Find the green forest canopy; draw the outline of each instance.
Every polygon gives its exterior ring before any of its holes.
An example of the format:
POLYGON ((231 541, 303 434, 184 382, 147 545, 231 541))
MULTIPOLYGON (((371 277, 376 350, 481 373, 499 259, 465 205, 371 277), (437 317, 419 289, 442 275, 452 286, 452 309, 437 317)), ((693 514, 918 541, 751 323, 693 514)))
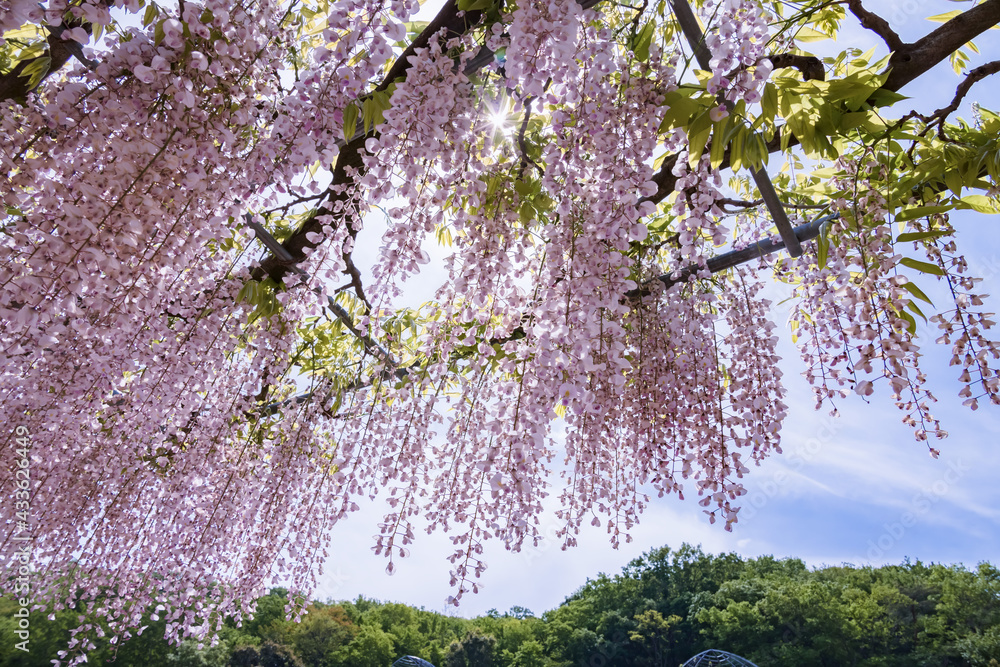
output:
MULTIPOLYGON (((171 647, 164 641, 163 620, 147 619, 149 628, 140 636, 116 648, 106 644, 89 653, 90 663, 171 667, 386 667, 405 654, 419 656, 441 667, 674 667, 707 648, 721 648, 744 656, 761 666, 996 666, 1000 657, 1000 570, 986 562, 975 567, 912 562, 876 567, 827 566, 810 569, 799 558, 743 558, 734 553, 710 555, 695 546, 657 548, 632 561, 617 575, 590 579, 560 606, 539 616, 520 606, 470 620, 362 597, 352 602, 313 602, 300 624, 285 619, 286 589, 276 589, 258 600, 257 615, 239 628, 230 623, 222 630, 218 646, 201 648, 192 640, 171 647)), ((77 612, 58 612, 50 622, 32 621, 32 651, 27 655, 13 650, 12 601, 0 597, 0 663, 14 667, 47 666, 79 621, 77 612)))

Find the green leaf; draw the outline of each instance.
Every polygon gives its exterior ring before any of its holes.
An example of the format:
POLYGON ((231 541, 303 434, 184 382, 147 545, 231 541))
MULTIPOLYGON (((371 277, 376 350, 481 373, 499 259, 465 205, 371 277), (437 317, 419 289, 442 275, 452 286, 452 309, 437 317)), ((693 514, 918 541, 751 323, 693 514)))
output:
POLYGON ((903 257, 900 261, 902 265, 907 267, 924 273, 941 276, 945 276, 945 272, 937 265, 907 257, 903 257))
POLYGON ((39 57, 45 53, 46 43, 47 42, 42 41, 33 43, 19 51, 17 57, 17 61, 27 61, 39 57))
POLYGON ((712 168, 717 169, 721 164, 725 157, 725 153, 727 145, 725 138, 730 122, 731 116, 727 117, 719 121, 714 124, 713 133, 710 151, 710 159, 712 168))
POLYGON ((949 59, 956 74, 961 75, 966 68, 969 61, 969 56, 963 50, 959 50, 952 53, 949 59))
POLYGON ((839 80, 835 80, 828 82, 813 82, 818 88, 823 89, 821 84, 825 83, 828 92, 824 96, 829 102, 838 101, 862 95, 862 99, 866 99, 878 86, 874 85, 870 85, 870 80, 875 77, 868 76, 868 81, 855 75, 850 76, 852 77, 839 80))
POLYGON ((500 175, 496 174, 485 176, 485 181, 487 184, 487 195, 490 196, 494 195, 497 191, 503 179, 500 175))
POLYGON ((899 317, 907 321, 908 324, 906 328, 908 332, 912 335, 916 333, 916 322, 914 318, 910 314, 902 310, 898 312, 899 317))
POLYGON ((898 242, 908 242, 921 240, 927 238, 936 238, 950 234, 951 232, 947 230, 931 230, 933 231, 912 232, 904 233, 899 235, 896 240, 898 242))
POLYGON ((984 195, 974 194, 962 197, 960 201, 968 206, 959 206, 964 209, 969 208, 979 212, 994 214, 1000 212, 992 199, 984 195))
POLYGON ((925 206, 906 209, 896 214, 895 219, 898 222, 907 221, 926 217, 933 214, 942 213, 953 209, 953 205, 936 205, 932 206, 925 206))
POLYGON ((20 75, 29 78, 28 85, 29 90, 35 88, 48 73, 51 63, 51 59, 49 55, 44 55, 37 58, 24 67, 20 75))
POLYGON ((146 8, 143 18, 143 25, 144 27, 148 26, 155 20, 159 13, 158 7, 154 3, 150 3, 146 8))
POLYGON ((493 6, 493 0, 458 0, 457 6, 460 11, 487 10, 493 6))
POLYGON ((689 142, 690 148, 689 161, 692 167, 696 165, 701 156, 708 141, 712 128, 712 122, 707 110, 693 121, 688 131, 689 142))
POLYGON ((754 168, 766 168, 770 153, 767 146, 767 143, 762 135, 756 132, 752 137, 752 140, 757 144, 758 162, 754 165, 754 168))
POLYGON ((663 132, 682 126, 705 110, 706 106, 698 100, 692 99, 690 89, 683 88, 669 92, 665 95, 663 105, 667 110, 664 116, 659 129, 663 132))
POLYGON ((765 84, 761 100, 761 105, 762 115, 772 120, 777 113, 778 105, 778 100, 777 89, 773 83, 769 82, 765 84))
POLYGON ((514 184, 515 191, 523 198, 527 198, 536 195, 540 192, 540 183, 537 181, 529 181, 517 180, 514 184))
POLYGON ((521 224, 527 225, 534 217, 535 211, 529 202, 525 201, 520 206, 518 211, 521 224))
POLYGON ((869 116, 868 112, 860 111, 858 112, 850 112, 843 115, 839 127, 841 132, 847 132, 865 124, 869 116))
POLYGON ((654 22, 650 21, 645 24, 637 33, 634 37, 630 46, 637 59, 643 62, 648 60, 649 56, 651 42, 654 32, 654 22))
POLYGON ((927 18, 927 20, 940 23, 944 23, 961 14, 963 10, 952 10, 952 11, 932 16, 927 18))
POLYGON ((803 27, 796 33, 795 37, 796 41, 805 42, 823 41, 824 40, 830 39, 830 35, 823 33, 811 28, 803 27))
POLYGON ((950 169, 944 173, 944 180, 947 187, 957 196, 961 196, 961 191, 964 184, 962 175, 958 170, 950 169))
POLYGON ((341 406, 343 401, 343 393, 338 393, 332 405, 329 409, 332 414, 336 414, 341 406))
POLYGON ((902 285, 902 287, 911 293, 915 297, 924 301, 929 304, 933 305, 933 303, 930 299, 921 289, 911 282, 907 282, 902 285))
POLYGON ((739 172, 742 167, 743 157, 743 150, 749 131, 741 122, 738 127, 737 131, 733 137, 730 147, 730 167, 734 173, 739 172))
POLYGON ((256 280, 251 280, 244 285, 239 292, 236 298, 237 303, 241 303, 245 302, 251 304, 255 304, 257 299, 257 292, 256 287, 258 283, 256 280))
POLYGON ((874 106, 881 107, 886 106, 890 106, 898 101, 909 99, 908 97, 899 93, 883 88, 879 88, 871 93, 868 98, 874 106))
POLYGON ((440 245, 450 247, 453 245, 453 239, 450 231, 446 225, 442 224, 438 228, 436 232, 436 240, 440 245))
MULTIPOLYGON (((757 139, 758 134, 754 133, 749 135, 745 142, 742 153, 742 160, 743 166, 752 169, 757 169, 761 167, 762 159, 760 153, 760 145, 757 139)), ((786 133, 782 136, 787 136, 791 133, 786 133)))
POLYGON ((790 113, 786 114, 786 122, 788 127, 799 141, 805 154, 813 158, 817 151, 817 145, 815 139, 817 130, 815 118, 809 113, 809 109, 803 104, 796 102, 789 102, 790 113))
POLYGON ((25 42, 44 37, 39 26, 32 24, 27 24, 19 28, 9 30, 3 33, 3 37, 7 40, 21 41, 25 42))
POLYGON ((156 25, 154 29, 154 43, 157 47, 161 43, 165 36, 164 24, 166 19, 161 19, 156 25))
POLYGON ((363 130, 365 134, 369 133, 373 123, 376 109, 376 105, 373 98, 364 99, 362 105, 361 113, 363 125, 363 130))
POLYGON ((356 132, 359 110, 355 103, 351 102, 345 108, 343 113, 344 125, 344 137, 346 141, 351 141, 356 132))
POLYGON ((384 122, 384 112, 391 107, 391 97, 392 93, 395 89, 395 84, 391 84, 387 90, 377 92, 373 97, 376 104, 377 111, 376 114, 376 124, 380 124, 384 122))
POLYGON ((830 245, 828 233, 829 227, 829 222, 825 222, 820 227, 820 232, 817 238, 817 263, 819 268, 822 269, 826 267, 828 258, 829 247, 830 245))
POLYGON ((406 30, 410 34, 418 34, 422 33, 424 29, 426 29, 429 24, 429 21, 413 21, 405 23, 406 30))
POLYGON ((365 134, 368 134, 372 128, 384 122, 384 117, 383 112, 390 107, 390 95, 388 91, 379 91, 363 101, 361 114, 363 121, 365 134))
POLYGON ((914 302, 910 301, 907 305, 909 309, 921 317, 925 323, 928 322, 928 318, 926 316, 914 302))

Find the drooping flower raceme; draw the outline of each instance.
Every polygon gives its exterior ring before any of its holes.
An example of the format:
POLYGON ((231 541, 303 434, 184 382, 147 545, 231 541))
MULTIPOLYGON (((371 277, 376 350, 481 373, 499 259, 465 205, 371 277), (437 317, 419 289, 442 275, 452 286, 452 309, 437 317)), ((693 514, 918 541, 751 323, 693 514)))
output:
MULTIPOLYGON (((665 101, 683 81, 676 35, 660 31, 640 49, 641 17, 599 12, 568 0, 462 13, 449 3, 438 31, 424 36, 396 62, 415 2, 338 0, 319 13, 294 13, 283 3, 231 4, 212 0, 150 15, 145 27, 115 31, 103 2, 87 2, 72 11, 72 21, 109 25, 96 68, 75 64, 64 78, 50 77, 21 105, 5 100, 0 125, 6 216, 0 237, 0 416, 31 434, 31 522, 18 522, 7 504, 5 546, 21 531, 33 537, 38 598, 56 607, 100 606, 105 627, 82 627, 66 650, 79 659, 100 632, 128 638, 151 610, 166 621, 170 640, 212 633, 227 615, 242 618, 271 579, 308 594, 331 548, 331 529, 365 497, 384 493, 390 504, 374 548, 392 560, 406 554, 421 526, 453 532, 453 602, 477 588, 490 539, 516 550, 540 539, 539 520, 546 497, 559 496, 559 535, 571 547, 585 522, 603 527, 617 546, 654 494, 696 495, 711 518, 733 528, 748 467, 777 450, 786 407, 760 267, 711 275, 706 261, 730 238, 718 161, 692 153, 690 129, 664 125, 665 101), (436 299, 420 309, 404 307, 405 282, 426 270, 434 239, 451 239, 436 299), (384 214, 388 227, 368 285, 352 259, 370 210, 384 214), (660 205, 654 162, 673 154, 674 197, 660 205), (255 228, 288 238, 282 253, 261 261, 255 228), (507 50, 477 72, 479 44, 507 50), (333 182, 325 188, 312 175, 329 166, 333 182)), ((820 402, 884 382, 920 438, 938 433, 907 318, 908 294, 877 188, 878 166, 844 160, 838 188, 857 190, 829 232, 842 242, 784 266, 800 282, 796 314, 800 346, 820 402)), ((755 2, 703 7, 712 62, 708 96, 755 104, 766 77, 767 13, 755 2)), ((944 238, 922 247, 947 276, 957 305, 936 320, 953 351, 969 403, 998 398, 991 324, 955 250, 944 238)), ((4 434, 3 470, 15 469, 14 435, 4 434)), ((58 26, 65 7, 50 3, 44 20, 58 26)))

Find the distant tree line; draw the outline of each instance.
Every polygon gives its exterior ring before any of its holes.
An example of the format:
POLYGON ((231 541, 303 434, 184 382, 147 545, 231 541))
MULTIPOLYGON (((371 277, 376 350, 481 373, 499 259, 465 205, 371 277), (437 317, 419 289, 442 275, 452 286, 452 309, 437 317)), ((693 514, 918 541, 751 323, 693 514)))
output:
MULTIPOLYGON (((404 655, 418 656, 440 667, 674 667, 703 650, 715 647, 739 654, 764 667, 952 667, 1000 667, 1000 570, 987 562, 972 568, 915 562, 879 567, 826 567, 810 570, 800 559, 743 558, 733 553, 713 556, 686 544, 679 549, 659 548, 630 563, 619 575, 591 579, 559 607, 538 617, 522 606, 472 619, 452 617, 400 604, 359 598, 352 602, 313 602, 300 624, 285 619, 287 591, 277 588, 258 600, 257 614, 239 627, 227 623, 214 647, 189 640, 173 646, 163 641, 164 620, 150 621, 142 635, 115 646, 105 641, 88 655, 90 664, 116 663, 128 667, 386 667, 404 655)), ((48 667, 79 622, 80 611, 33 614, 30 654, 15 649, 14 601, 0 597, 0 664, 16 667, 48 667)))

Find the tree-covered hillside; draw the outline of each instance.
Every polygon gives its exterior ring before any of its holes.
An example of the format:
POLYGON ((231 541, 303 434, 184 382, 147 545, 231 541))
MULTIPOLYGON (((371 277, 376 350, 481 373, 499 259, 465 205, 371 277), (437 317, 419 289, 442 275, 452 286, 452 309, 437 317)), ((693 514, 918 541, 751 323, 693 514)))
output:
MULTIPOLYGON (((90 664, 115 663, 129 667, 387 667, 403 655, 419 656, 440 667, 674 667, 701 650, 719 648, 743 655, 762 667, 993 666, 1000 664, 1000 570, 987 562, 973 568, 912 562, 876 568, 832 567, 809 569, 800 559, 743 558, 735 554, 711 555, 686 544, 679 549, 659 548, 630 563, 619 575, 591 579, 559 607, 538 617, 521 606, 473 619, 447 616, 401 604, 359 598, 352 602, 314 602, 299 624, 285 618, 287 591, 278 588, 258 600, 256 616, 237 626, 227 622, 215 647, 201 647, 193 638, 172 647, 163 640, 165 620, 149 617, 142 635, 120 645, 95 645, 88 655, 90 664)), ((14 602, 0 598, 0 664, 16 667, 48 666, 75 626, 96 610, 55 613, 50 621, 37 612, 31 620, 30 653, 15 650, 14 602)))

